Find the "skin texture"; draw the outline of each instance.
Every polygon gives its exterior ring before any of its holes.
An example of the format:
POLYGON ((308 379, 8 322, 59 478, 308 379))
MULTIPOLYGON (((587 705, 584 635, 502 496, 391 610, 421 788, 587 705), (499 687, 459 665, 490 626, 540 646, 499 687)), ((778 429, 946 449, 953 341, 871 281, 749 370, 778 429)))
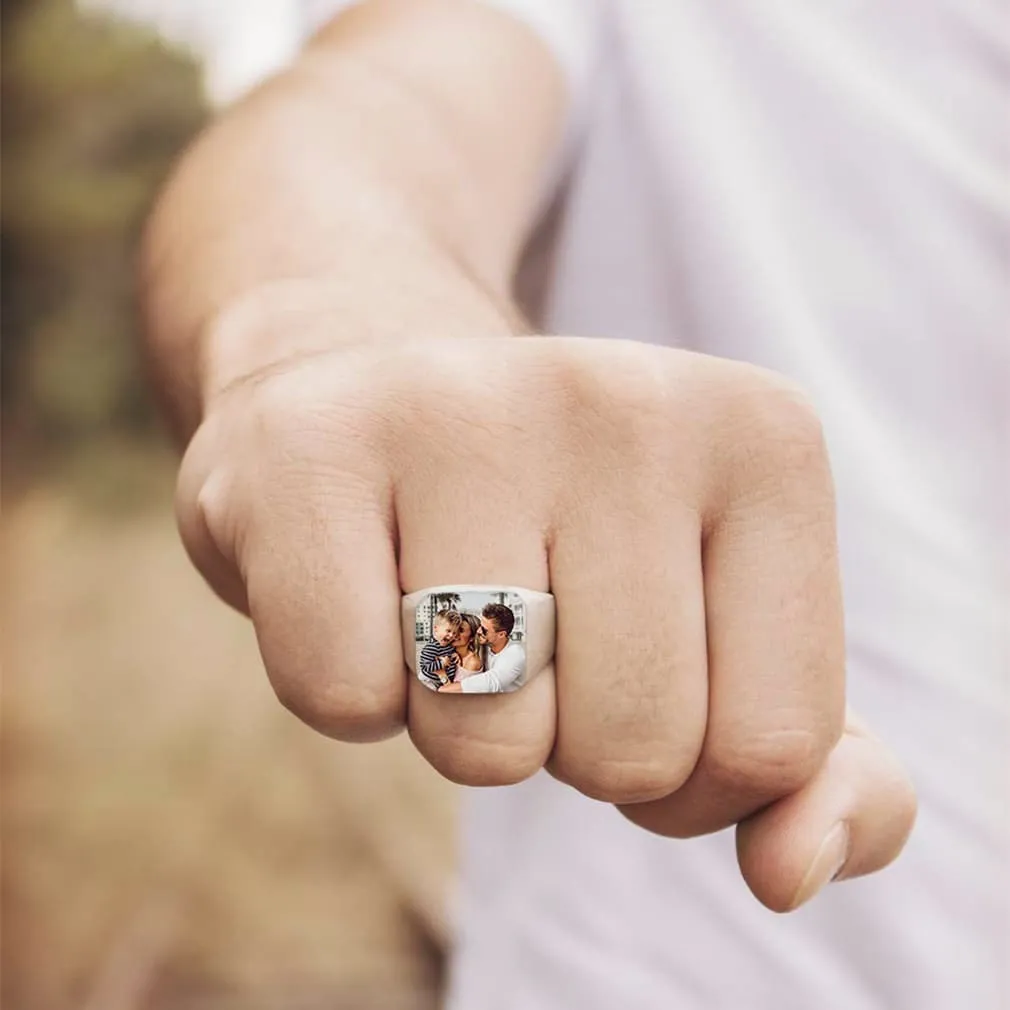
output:
POLYGON ((368 742, 407 728, 418 749, 441 773, 460 783, 516 783, 542 767, 590 797, 616 803, 631 820, 662 835, 689 836, 736 824, 742 875, 761 902, 783 911, 810 897, 841 864, 847 876, 878 870, 898 854, 915 816, 912 788, 883 744, 846 724, 842 619, 831 476, 818 420, 800 390, 761 369, 668 348, 557 336, 524 339, 508 290, 537 189, 558 139, 566 97, 548 53, 524 29, 495 12, 454 0, 372 1, 333 22, 298 65, 221 119, 183 160, 151 219, 141 267, 149 347, 161 394, 187 447, 177 487, 178 524, 191 559, 222 598, 252 616, 268 677, 281 701, 313 728, 339 739, 368 742), (400 593, 452 582, 513 584, 556 594, 558 622, 556 664, 513 694, 444 698, 418 684, 404 669, 399 618, 400 593), (445 364, 484 381, 448 395, 445 364))

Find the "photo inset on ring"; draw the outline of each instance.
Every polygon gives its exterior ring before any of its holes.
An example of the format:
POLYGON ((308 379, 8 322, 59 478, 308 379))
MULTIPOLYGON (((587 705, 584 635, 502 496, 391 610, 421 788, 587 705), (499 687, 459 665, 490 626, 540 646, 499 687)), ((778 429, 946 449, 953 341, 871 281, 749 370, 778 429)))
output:
POLYGON ((416 667, 418 679, 431 690, 447 693, 507 693, 519 689, 527 680, 526 623, 525 603, 517 593, 508 591, 461 591, 432 592, 417 604, 415 624, 416 667))

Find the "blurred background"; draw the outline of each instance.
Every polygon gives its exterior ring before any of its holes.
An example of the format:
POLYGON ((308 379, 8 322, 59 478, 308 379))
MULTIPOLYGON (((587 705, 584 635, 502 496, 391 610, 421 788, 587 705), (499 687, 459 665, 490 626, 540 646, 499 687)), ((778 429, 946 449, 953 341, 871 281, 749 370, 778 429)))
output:
POLYGON ((264 679, 250 626, 217 601, 190 568, 177 539, 170 507, 175 458, 158 424, 142 375, 133 302, 133 249, 144 215, 171 162, 208 115, 196 66, 139 28, 76 10, 70 0, 3 0, 2 83, 3 622, 2 797, 2 1004, 5 1010, 247 1008, 419 1010, 437 1006, 450 927, 447 913, 454 863, 454 791, 416 757, 405 738, 371 748, 349 748, 314 736, 278 705, 264 679))

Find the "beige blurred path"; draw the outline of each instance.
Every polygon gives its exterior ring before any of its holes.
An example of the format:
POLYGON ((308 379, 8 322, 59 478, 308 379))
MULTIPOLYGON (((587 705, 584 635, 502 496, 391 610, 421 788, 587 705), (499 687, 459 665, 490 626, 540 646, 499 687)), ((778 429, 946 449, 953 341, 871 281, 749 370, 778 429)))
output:
POLYGON ((37 490, 5 509, 3 760, 3 1005, 13 1010, 309 1007, 409 1010, 435 1007, 447 922, 445 910, 453 863, 454 791, 416 757, 405 738, 372 747, 348 747, 318 738, 280 708, 267 686, 249 624, 217 602, 187 564, 166 505, 118 517, 89 513, 56 488, 37 490))

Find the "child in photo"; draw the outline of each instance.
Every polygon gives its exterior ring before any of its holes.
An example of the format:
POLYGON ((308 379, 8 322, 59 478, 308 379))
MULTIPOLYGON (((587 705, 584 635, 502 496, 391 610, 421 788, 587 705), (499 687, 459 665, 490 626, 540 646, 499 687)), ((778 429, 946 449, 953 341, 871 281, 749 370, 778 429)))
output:
POLYGON ((461 615, 453 610, 442 610, 435 616, 432 627, 432 637, 422 648, 417 666, 418 678, 433 690, 453 682, 459 662, 459 658, 454 643, 462 621, 461 615))

